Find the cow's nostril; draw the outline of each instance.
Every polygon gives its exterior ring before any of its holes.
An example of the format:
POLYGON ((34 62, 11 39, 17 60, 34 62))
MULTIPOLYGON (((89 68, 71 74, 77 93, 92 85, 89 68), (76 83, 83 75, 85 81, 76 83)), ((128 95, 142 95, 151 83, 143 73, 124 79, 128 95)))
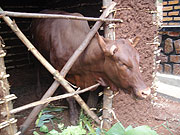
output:
POLYGON ((146 98, 150 95, 151 91, 150 89, 144 89, 146 90, 141 90, 139 93, 141 98, 146 98))
POLYGON ((143 96, 147 96, 148 94, 143 91, 142 94, 143 96))

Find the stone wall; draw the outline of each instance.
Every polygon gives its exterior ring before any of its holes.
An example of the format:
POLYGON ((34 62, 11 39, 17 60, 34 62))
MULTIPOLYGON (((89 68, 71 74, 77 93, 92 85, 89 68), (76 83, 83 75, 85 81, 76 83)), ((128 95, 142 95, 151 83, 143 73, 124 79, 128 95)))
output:
POLYGON ((161 49, 160 54, 157 58, 157 60, 160 60, 160 63, 158 71, 162 73, 164 73, 176 75, 180 75, 180 16, 179 18, 180 12, 180 0, 163 0, 163 26, 161 30, 160 29, 161 39, 161 43, 159 47, 161 49))
POLYGON ((175 34, 172 33, 176 33, 174 32, 169 32, 169 34, 162 35, 162 40, 159 48, 161 49, 160 55, 156 59, 161 61, 160 64, 158 71, 162 73, 172 74, 176 75, 180 75, 180 33, 176 32, 177 33, 175 34))

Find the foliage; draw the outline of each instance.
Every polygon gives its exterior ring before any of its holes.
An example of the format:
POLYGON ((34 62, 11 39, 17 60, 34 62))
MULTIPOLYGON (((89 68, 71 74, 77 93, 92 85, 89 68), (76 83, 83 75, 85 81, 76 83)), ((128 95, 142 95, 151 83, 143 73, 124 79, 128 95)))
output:
POLYGON ((84 129, 82 129, 84 128, 80 125, 76 126, 69 126, 62 131, 62 133, 57 134, 59 135, 82 135, 86 134, 86 130, 84 129))
MULTIPOLYGON (((118 122, 112 126, 112 128, 107 131, 105 131, 101 129, 98 127, 96 127, 92 120, 85 115, 84 114, 81 110, 79 124, 76 126, 71 126, 65 127, 63 123, 60 123, 56 126, 58 126, 58 131, 54 129, 53 129, 49 131, 48 127, 45 125, 44 124, 51 121, 52 125, 53 124, 52 120, 55 116, 51 114, 47 114, 51 112, 62 111, 60 108, 52 108, 50 109, 46 108, 40 113, 38 118, 36 121, 36 127, 40 127, 39 132, 40 130, 41 134, 43 133, 46 135, 86 135, 84 134, 91 135, 158 135, 156 132, 149 127, 147 126, 141 126, 133 128, 131 125, 126 128, 119 122, 118 122)), ((39 135, 39 133, 35 131, 34 130, 33 135, 39 135)))
POLYGON ((125 129, 123 125, 119 122, 114 125, 112 127, 109 131, 105 132, 105 135, 158 135, 157 133, 148 126, 141 126, 134 128, 130 125, 131 126, 129 126, 125 129))
POLYGON ((49 105, 49 106, 45 108, 39 113, 38 118, 35 123, 36 127, 40 127, 44 125, 45 123, 49 123, 51 121, 53 125, 52 119, 56 117, 55 116, 51 114, 49 114, 47 113, 54 112, 62 112, 63 110, 63 108, 61 107, 56 107, 49 105))

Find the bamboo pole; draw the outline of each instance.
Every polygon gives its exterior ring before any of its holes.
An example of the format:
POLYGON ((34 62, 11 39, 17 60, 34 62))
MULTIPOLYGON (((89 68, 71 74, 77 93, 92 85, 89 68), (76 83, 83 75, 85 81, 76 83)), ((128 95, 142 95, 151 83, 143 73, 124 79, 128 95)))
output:
POLYGON ((101 85, 98 83, 94 85, 89 87, 82 90, 78 90, 74 92, 70 93, 67 93, 62 95, 51 97, 44 99, 42 99, 42 100, 31 103, 28 104, 17 108, 10 111, 10 114, 14 114, 22 111, 36 106, 41 105, 52 102, 52 101, 56 101, 57 100, 66 98, 74 96, 74 95, 83 93, 94 89, 98 87, 99 86, 101 85))
POLYGON ((122 20, 120 19, 110 19, 100 18, 88 17, 84 17, 76 16, 68 15, 52 14, 36 13, 26 13, 18 12, 4 11, 0 11, 0 16, 8 16, 12 17, 27 18, 54 18, 69 19, 79 20, 90 21, 96 21, 111 22, 122 22, 122 20))
MULTIPOLYGON (((112 106, 112 99, 111 97, 113 93, 110 89, 105 88, 104 90, 103 101, 103 128, 106 129, 110 129, 112 125, 112 116, 111 112, 112 106)), ((108 39, 114 40, 115 38, 115 34, 112 28, 110 28, 108 23, 105 23, 104 28, 104 33, 105 38, 110 38, 108 39)), ((103 0, 103 7, 107 7, 107 5, 108 5, 113 1, 111 0, 103 0)), ((108 18, 112 19, 112 14, 110 14, 108 18)))

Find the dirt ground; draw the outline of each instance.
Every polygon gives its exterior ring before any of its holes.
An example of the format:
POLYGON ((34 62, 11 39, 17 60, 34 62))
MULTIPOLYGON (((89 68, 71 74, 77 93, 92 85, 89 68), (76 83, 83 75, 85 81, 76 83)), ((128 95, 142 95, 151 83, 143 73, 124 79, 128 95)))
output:
MULTIPOLYGON (((121 92, 114 96, 113 103, 113 109, 118 120, 126 127, 129 125, 131 125, 135 127, 141 125, 148 125, 153 128, 161 135, 172 135, 170 131, 175 135, 180 135, 180 103, 169 100, 164 98, 160 96, 156 96, 150 99, 144 100, 137 100, 133 99, 130 95, 123 93, 125 92, 121 92)), ((34 69, 24 69, 19 70, 12 70, 8 72, 11 76, 9 80, 11 87, 11 93, 15 93, 18 98, 14 101, 14 108, 21 106, 39 99, 36 95, 34 91, 36 86, 36 81, 35 77, 36 77, 34 69)), ((24 111, 17 114, 15 116, 18 120, 18 128, 22 124, 28 115, 30 113, 31 109, 24 111)), ((65 123, 66 126, 70 124, 69 121, 68 110, 66 110, 62 113, 58 114, 57 118, 58 117, 63 118, 61 122, 65 123)), ((44 74, 43 78, 43 86, 42 88, 46 90, 50 85, 52 81, 49 77, 44 74)), ((35 130, 33 122, 26 135, 32 135, 32 131, 35 130)), ((60 104, 61 105, 67 106, 66 102, 61 100, 61 101, 55 103, 56 105, 60 104)), ((115 123, 117 120, 112 121, 115 123)))
MULTIPOLYGON (((122 123, 126 128, 129 124, 135 127, 141 125, 147 125, 154 128, 159 134, 160 135, 172 135, 171 132, 175 135, 179 135, 180 133, 180 103, 167 99, 158 95, 155 97, 151 99, 145 100, 135 100, 133 99, 128 95, 122 92, 115 96, 114 98, 114 102, 113 107, 114 105, 114 111, 116 115, 118 120, 122 122, 122 123)), ((116 120, 113 121, 116 122, 116 120)))

